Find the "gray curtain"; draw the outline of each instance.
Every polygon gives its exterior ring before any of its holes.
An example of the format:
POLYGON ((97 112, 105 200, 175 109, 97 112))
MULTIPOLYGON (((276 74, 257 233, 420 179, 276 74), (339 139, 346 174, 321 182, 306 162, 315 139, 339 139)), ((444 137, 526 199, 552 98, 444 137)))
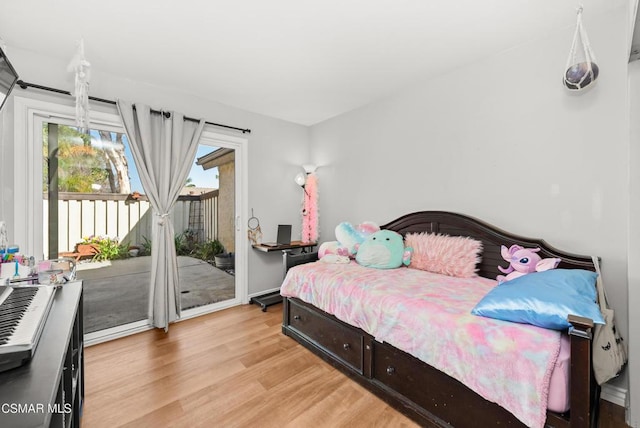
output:
POLYGON ((168 325, 180 316, 180 296, 178 270, 174 236, 174 228, 169 214, 185 183, 194 161, 199 141, 205 123, 202 119, 198 122, 190 120, 185 121, 182 114, 171 111, 169 119, 163 113, 151 112, 149 106, 139 104, 133 105, 127 101, 117 100, 117 106, 129 140, 131 149, 144 191, 148 198, 153 210, 154 218, 152 222, 152 261, 149 302, 149 314, 153 325, 168 332, 168 325))

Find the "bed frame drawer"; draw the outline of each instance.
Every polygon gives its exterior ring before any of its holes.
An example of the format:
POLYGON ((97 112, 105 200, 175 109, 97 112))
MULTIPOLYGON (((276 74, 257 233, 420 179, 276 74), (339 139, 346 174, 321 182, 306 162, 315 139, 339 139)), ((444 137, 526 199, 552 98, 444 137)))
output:
POLYGON ((343 363, 361 373, 363 370, 363 347, 364 337, 360 334, 347 326, 343 326, 339 321, 326 318, 321 316, 298 303, 293 301, 289 301, 288 316, 287 322, 289 327, 320 347, 325 351, 337 358, 343 363))
POLYGON ((414 357, 395 348, 385 343, 374 342, 373 349, 373 378, 382 387, 393 394, 398 394, 428 412, 438 415, 445 425, 450 424, 454 426, 488 426, 495 425, 496 420, 505 426, 516 427, 523 427, 522 423, 510 413, 494 403, 484 400, 480 406, 485 408, 479 410, 477 397, 474 397, 475 393, 462 384, 414 357))

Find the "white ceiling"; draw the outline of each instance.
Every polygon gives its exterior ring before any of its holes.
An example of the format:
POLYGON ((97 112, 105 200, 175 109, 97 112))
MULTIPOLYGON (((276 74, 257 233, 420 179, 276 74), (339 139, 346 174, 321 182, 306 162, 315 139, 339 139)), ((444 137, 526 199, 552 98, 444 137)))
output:
POLYGON ((77 40, 84 38, 86 57, 93 69, 143 82, 170 87, 239 108, 306 125, 317 123, 391 94, 409 84, 543 36, 555 30, 575 26, 577 5, 584 4, 584 20, 588 30, 589 18, 626 4, 626 0, 207 0, 0 0, 0 36, 9 48, 15 47, 70 61, 75 51, 77 40))

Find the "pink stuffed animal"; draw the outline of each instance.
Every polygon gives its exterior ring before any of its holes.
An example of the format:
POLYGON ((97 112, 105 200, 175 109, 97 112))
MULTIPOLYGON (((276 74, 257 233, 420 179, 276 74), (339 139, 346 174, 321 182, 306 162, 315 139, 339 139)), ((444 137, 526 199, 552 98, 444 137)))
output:
POLYGON ((495 278, 500 282, 502 282, 522 276, 529 273, 538 272, 553 269, 560 263, 561 259, 557 258, 547 258, 543 259, 536 253, 540 251, 540 248, 527 248, 517 245, 513 245, 508 248, 502 244, 501 249, 501 254, 504 260, 510 263, 509 267, 505 268, 498 266, 499 271, 508 275, 499 275, 495 278))

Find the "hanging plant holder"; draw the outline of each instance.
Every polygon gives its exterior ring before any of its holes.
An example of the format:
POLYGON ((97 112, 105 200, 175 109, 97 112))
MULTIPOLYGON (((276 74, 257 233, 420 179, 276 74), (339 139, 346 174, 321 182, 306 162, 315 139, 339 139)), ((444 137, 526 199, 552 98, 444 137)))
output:
POLYGON ((597 66, 595 56, 591 48, 587 34, 582 21, 582 15, 583 9, 581 6, 577 12, 577 21, 570 53, 569 54, 563 78, 563 82, 566 88, 572 91, 581 91, 595 82, 599 74, 599 67, 597 66))

